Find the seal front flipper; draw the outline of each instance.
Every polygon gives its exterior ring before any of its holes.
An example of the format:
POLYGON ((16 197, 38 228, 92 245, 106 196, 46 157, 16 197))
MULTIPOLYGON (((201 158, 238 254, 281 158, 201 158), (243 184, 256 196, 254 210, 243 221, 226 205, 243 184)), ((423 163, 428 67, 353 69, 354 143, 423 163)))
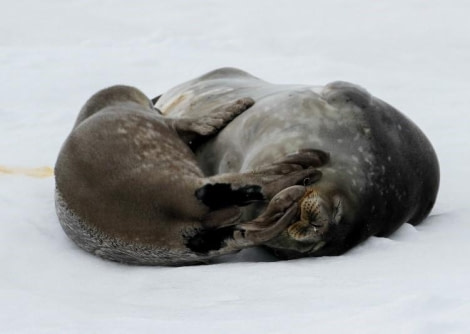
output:
MULTIPOLYGON (((201 220, 202 227, 198 229, 196 233, 189 236, 186 241, 186 247, 192 251, 201 254, 206 254, 212 251, 220 252, 224 254, 237 251, 240 249, 226 249, 225 239, 233 239, 233 234, 235 230, 235 225, 238 223, 241 216, 241 212, 239 208, 235 206, 222 209, 211 211, 205 216, 201 220)), ((218 254, 212 254, 215 256, 218 254)))
POLYGON ((283 190, 273 197, 265 211, 257 218, 251 221, 244 223, 238 225, 238 229, 234 234, 234 239, 238 246, 245 247, 256 246, 267 242, 278 235, 286 229, 291 223, 295 221, 299 214, 299 209, 298 202, 305 193, 306 188, 302 186, 293 186, 283 190))
POLYGON ((203 139, 200 137, 208 137, 216 134, 237 116, 252 106, 256 102, 249 97, 245 97, 224 105, 208 113, 205 116, 196 118, 163 118, 169 127, 175 130, 182 139, 182 140, 193 148, 203 139))
POLYGON ((241 217, 241 211, 239 207, 235 206, 232 206, 217 210, 211 211, 202 218, 201 222, 204 228, 220 228, 224 227, 231 226, 238 224, 241 217))
POLYGON ((330 155, 326 152, 316 149, 300 149, 298 152, 290 154, 279 160, 274 162, 273 165, 292 164, 298 165, 304 168, 313 167, 320 167, 328 163, 330 159, 330 155))
POLYGON ((195 197, 201 201, 212 210, 216 210, 222 208, 234 205, 239 206, 244 206, 256 201, 266 200, 259 185, 248 185, 240 187, 236 189, 233 188, 232 184, 228 183, 216 183, 214 184, 207 184, 196 190, 195 197))
MULTIPOLYGON (((229 226, 216 224, 211 224, 207 221, 202 224, 206 227, 201 229, 194 234, 187 238, 186 245, 191 251, 201 254, 206 254, 210 256, 215 256, 235 252, 247 247, 257 246, 275 237, 289 226, 297 217, 299 213, 297 201, 305 194, 305 188, 301 186, 294 186, 284 190, 275 196, 270 202, 266 210, 257 218, 251 221, 236 225, 229 226)), ((234 215, 232 211, 225 209, 218 212, 219 217, 234 215)))
POLYGON ((327 163, 329 159, 329 155, 323 151, 308 149, 303 149, 298 152, 288 155, 284 158, 253 172, 243 173, 230 173, 217 175, 208 179, 211 181, 195 191, 195 196, 212 210, 214 210, 233 205, 240 206, 244 206, 257 201, 268 200, 284 189, 296 185, 301 185, 306 186, 314 183, 321 178, 321 172, 313 168, 321 166, 327 163))
POLYGON ((270 164, 259 168, 250 173, 240 174, 245 177, 247 183, 251 182, 262 186, 264 195, 270 199, 284 189, 296 185, 309 185, 318 181, 322 175, 320 171, 314 168, 323 166, 329 162, 329 154, 320 150, 308 149, 302 149, 270 164))

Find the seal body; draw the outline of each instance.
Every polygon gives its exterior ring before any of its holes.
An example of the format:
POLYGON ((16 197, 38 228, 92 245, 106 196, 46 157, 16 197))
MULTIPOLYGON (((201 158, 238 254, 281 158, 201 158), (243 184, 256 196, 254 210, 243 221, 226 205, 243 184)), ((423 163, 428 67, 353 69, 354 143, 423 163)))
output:
MULTIPOLYGON (((79 114, 74 127, 62 147, 55 166, 56 186, 56 209, 59 220, 66 234, 79 246, 89 252, 114 261, 136 264, 177 265, 204 261, 216 256, 233 252, 265 241, 280 233, 297 212, 297 201, 304 193, 304 186, 294 186, 307 177, 315 177, 318 171, 282 164, 288 171, 284 173, 275 165, 260 172, 247 175, 225 174, 207 178, 202 171, 190 146, 190 142, 215 133, 235 117, 253 104, 251 99, 245 98, 223 104, 205 117, 172 119, 161 115, 142 92, 130 86, 114 86, 98 92, 88 100, 79 114), (238 206, 273 199, 265 214, 248 223, 238 224, 240 215, 238 206)), ((298 154, 299 158, 310 160, 316 156, 312 151, 298 154)))
POLYGON ((254 106, 233 121, 215 137, 200 147, 196 153, 201 167, 208 175, 230 172, 245 172, 274 161, 280 157, 303 148, 315 148, 330 154, 330 162, 319 168, 322 173, 321 179, 308 187, 308 191, 299 203, 301 210, 301 216, 280 235, 265 243, 281 257, 319 256, 340 254, 372 235, 381 236, 388 235, 404 223, 418 224, 428 215, 436 199, 439 183, 439 167, 436 155, 429 141, 418 127, 409 119, 390 105, 371 95, 359 86, 344 82, 334 82, 324 86, 290 85, 271 84, 238 69, 222 68, 175 87, 161 96, 156 105, 166 115, 178 117, 200 115, 226 100, 249 95, 256 101, 254 106))

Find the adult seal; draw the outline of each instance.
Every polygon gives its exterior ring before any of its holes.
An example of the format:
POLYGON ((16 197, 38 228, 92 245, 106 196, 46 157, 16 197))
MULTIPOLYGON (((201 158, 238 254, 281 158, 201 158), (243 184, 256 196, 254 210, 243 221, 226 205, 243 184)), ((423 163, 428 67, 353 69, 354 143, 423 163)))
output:
POLYGON ((253 104, 253 100, 245 97, 227 101, 201 117, 173 118, 163 117, 142 92, 130 86, 114 86, 100 91, 91 97, 82 108, 71 132, 61 149, 55 166, 56 186, 56 210, 61 225, 68 236, 79 246, 89 252, 114 261, 136 264, 161 265, 176 265, 207 261, 212 257, 233 252, 265 242, 283 231, 298 212, 297 202, 306 190, 302 184, 306 178, 319 178, 319 172, 310 167, 319 163, 317 150, 303 150, 246 175, 236 173, 205 177, 198 165, 189 143, 214 134, 235 117, 253 104), (255 219, 240 223, 240 207, 255 201, 271 201, 264 213, 255 219))
MULTIPOLYGON (((322 173, 321 179, 308 187, 307 192, 299 202, 301 213, 281 234, 265 243, 279 256, 287 258, 341 254, 370 236, 384 236, 391 233, 404 223, 418 224, 428 215, 436 199, 439 183, 439 167, 437 158, 432 146, 421 130, 410 120, 390 105, 368 93, 365 89, 347 82, 335 82, 321 86, 271 84, 238 69, 222 68, 177 86, 159 97, 156 105, 164 114, 174 117, 200 117, 229 100, 244 96, 250 96, 257 102, 253 107, 235 119, 216 136, 200 147, 196 153, 201 166, 208 175, 231 172, 245 172, 270 163, 289 153, 305 148, 316 148, 329 154, 329 162, 319 169, 322 173)), ((258 213, 252 212, 247 218, 252 218, 258 213)))

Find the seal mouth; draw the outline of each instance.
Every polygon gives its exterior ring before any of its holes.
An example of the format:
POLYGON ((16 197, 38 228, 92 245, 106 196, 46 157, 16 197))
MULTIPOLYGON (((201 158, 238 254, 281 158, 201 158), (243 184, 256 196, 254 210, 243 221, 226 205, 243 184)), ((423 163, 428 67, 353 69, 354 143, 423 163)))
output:
POLYGON ((314 187, 310 187, 299 201, 299 205, 301 210, 299 222, 298 221, 290 226, 287 231, 289 236, 296 241, 305 242, 312 242, 317 243, 323 241, 325 235, 332 224, 337 224, 341 221, 343 214, 343 200, 341 195, 322 192, 314 187))

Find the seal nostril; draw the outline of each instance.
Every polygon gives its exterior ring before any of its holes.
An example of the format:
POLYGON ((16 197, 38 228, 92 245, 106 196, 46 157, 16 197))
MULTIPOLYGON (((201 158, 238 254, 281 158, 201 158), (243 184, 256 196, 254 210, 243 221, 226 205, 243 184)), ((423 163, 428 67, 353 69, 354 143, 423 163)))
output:
POLYGON ((319 228, 323 226, 324 225, 315 222, 309 221, 309 225, 314 227, 315 228, 319 228))

